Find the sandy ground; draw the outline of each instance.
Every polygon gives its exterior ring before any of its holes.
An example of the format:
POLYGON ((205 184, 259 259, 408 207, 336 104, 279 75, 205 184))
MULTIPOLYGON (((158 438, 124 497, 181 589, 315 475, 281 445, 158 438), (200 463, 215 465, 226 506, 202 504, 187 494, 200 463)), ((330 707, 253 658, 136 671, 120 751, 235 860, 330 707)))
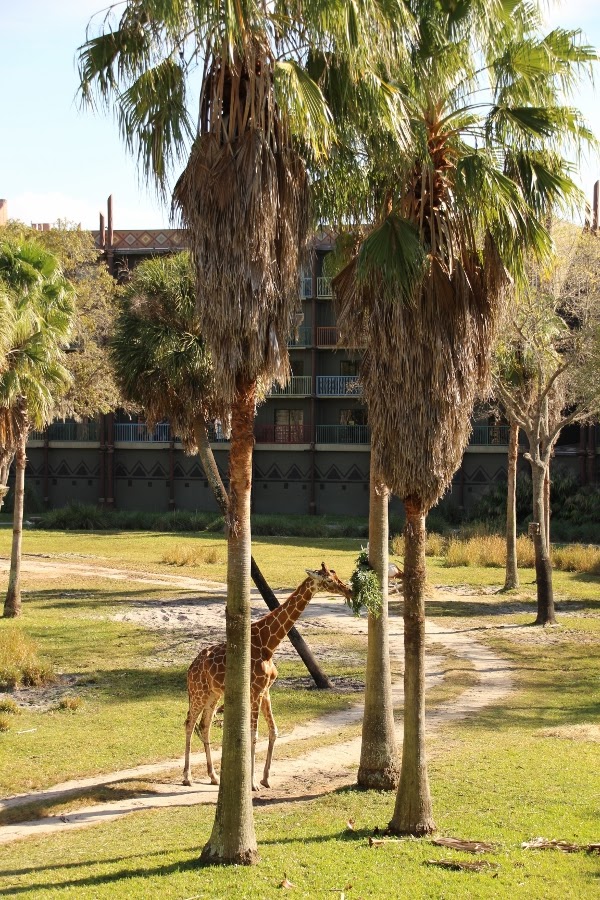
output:
MULTIPOLYGON (((184 757, 55 785, 46 790, 16 796, 0 801, 0 809, 12 808, 36 801, 57 801, 85 789, 129 780, 152 779, 152 793, 144 792, 132 798, 80 808, 63 816, 52 816, 0 827, 0 843, 7 843, 21 838, 78 828, 112 820, 142 809, 216 802, 218 789, 206 782, 204 753, 196 753, 193 758, 194 774, 199 781, 190 788, 180 785, 184 757)), ((224 584, 182 576, 166 576, 51 558, 26 557, 23 564, 25 572, 47 577, 80 576, 142 583, 195 592, 203 599, 195 601, 187 596, 158 600, 136 601, 114 617, 120 620, 132 622, 175 636, 184 632, 197 647, 224 637, 224 584)), ((360 738, 338 741, 317 749, 299 750, 294 759, 278 758, 278 750, 289 744, 317 738, 334 735, 346 726, 361 722, 363 706, 359 703, 349 708, 296 727, 277 741, 271 776, 272 788, 255 795, 255 804, 314 797, 355 780, 360 754, 360 738)), ((428 714, 428 728, 430 732, 447 723, 476 713, 484 707, 502 700, 512 689, 510 666, 502 659, 474 638, 470 628, 452 629, 427 621, 427 635, 431 641, 470 661, 477 676, 477 684, 452 701, 428 714)), ((367 618, 355 618, 341 599, 316 596, 302 616, 302 629, 309 640, 311 631, 366 636, 367 618)), ((390 620, 390 651, 394 670, 400 671, 403 658, 402 621, 393 616, 390 620)), ((444 663, 441 657, 428 654, 426 681, 428 688, 444 680, 444 663)), ((401 708, 403 700, 403 686, 400 678, 393 683, 394 705, 401 708)), ((262 601, 257 594, 253 599, 253 615, 257 617, 266 612, 262 601)), ((286 640, 275 657, 294 655, 294 651, 286 640)), ((257 766, 261 767, 266 744, 261 741, 257 748, 257 766)), ((438 589, 433 599, 456 598, 456 592, 445 594, 438 589)), ((399 726, 397 739, 402 740, 402 730, 399 726)), ((0 572, 7 562, 0 560, 0 572)), ((288 595, 280 591, 279 600, 288 595)))

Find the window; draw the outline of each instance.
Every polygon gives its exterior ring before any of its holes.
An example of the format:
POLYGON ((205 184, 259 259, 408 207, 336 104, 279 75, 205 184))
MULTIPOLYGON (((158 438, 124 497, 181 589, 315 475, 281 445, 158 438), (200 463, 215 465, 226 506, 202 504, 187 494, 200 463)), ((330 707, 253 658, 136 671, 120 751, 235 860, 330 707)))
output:
POLYGON ((275 409, 275 433, 274 438, 275 442, 290 443, 303 443, 303 409, 275 409))
POLYGON ((340 409, 340 425, 353 426, 357 425, 364 426, 367 424, 367 414, 366 409, 357 407, 350 409, 340 409))
POLYGON ((358 376, 359 372, 359 365, 358 361, 346 360, 342 360, 340 363, 340 376, 358 376))
POLYGON ((304 359, 291 360, 291 370, 293 376, 304 376, 304 359))

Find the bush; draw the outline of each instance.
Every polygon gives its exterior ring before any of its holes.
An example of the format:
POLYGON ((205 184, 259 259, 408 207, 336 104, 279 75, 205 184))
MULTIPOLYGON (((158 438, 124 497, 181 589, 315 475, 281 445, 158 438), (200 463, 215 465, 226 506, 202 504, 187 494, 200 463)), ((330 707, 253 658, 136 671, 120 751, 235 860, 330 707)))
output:
POLYGON ((216 547, 203 548, 201 547, 188 546, 173 549, 166 552, 163 556, 161 561, 166 564, 178 566, 199 566, 203 564, 211 565, 224 562, 216 547))
POLYGON ((10 717, 7 715, 0 714, 0 733, 4 733, 9 731, 12 724, 10 717))
POLYGON ((8 713, 14 715, 18 715, 21 711, 19 707, 15 701, 9 698, 4 699, 0 700, 0 713, 8 713))
POLYGON ((562 571, 573 572, 578 572, 595 575, 600 575, 600 549, 589 545, 570 545, 563 547, 553 548, 552 555, 552 563, 553 567, 562 571))
MULTIPOLYGON (((454 538, 449 541, 446 552, 445 565, 448 567, 467 566, 495 567, 502 568, 506 563, 506 544, 504 538, 493 534, 473 536, 465 540, 454 538)), ((519 567, 532 567, 534 563, 534 557, 533 544, 527 536, 520 536, 517 540, 517 558, 519 567)))
POLYGON ((84 706, 84 702, 82 698, 75 696, 64 696, 59 702, 57 706, 57 710, 74 712, 83 707, 84 706))
MULTIPOLYGON (((43 500, 38 490, 31 482, 26 480, 24 491, 24 515, 25 519, 29 515, 40 513, 43 509, 43 500)), ((12 514, 14 510, 14 488, 11 486, 6 496, 2 509, 6 513, 12 514)))
POLYGON ((13 688, 17 686, 38 686, 53 681, 54 677, 51 664, 39 659, 37 644, 19 628, 14 626, 10 626, 0 633, 0 688, 13 688))

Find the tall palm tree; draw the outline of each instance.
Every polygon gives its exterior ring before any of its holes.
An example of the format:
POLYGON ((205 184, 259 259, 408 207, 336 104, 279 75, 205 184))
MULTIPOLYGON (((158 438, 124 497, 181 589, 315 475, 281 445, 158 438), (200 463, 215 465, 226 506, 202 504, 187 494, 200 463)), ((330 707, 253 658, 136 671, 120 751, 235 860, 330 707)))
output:
MULTIPOLYGON (((228 516, 229 499, 209 442, 208 429, 213 414, 211 408, 214 380, 211 358, 202 339, 196 304, 194 277, 190 256, 187 252, 168 257, 159 257, 142 262, 135 268, 127 285, 111 346, 113 364, 126 400, 143 407, 150 426, 167 417, 189 453, 198 453, 218 505, 224 516, 228 516)), ((287 635, 319 688, 330 687, 330 682, 295 626, 287 635)), ((278 601, 252 556, 251 563, 252 578, 270 609, 279 607, 278 601)))
POLYGON ((377 351, 364 353, 361 374, 378 466, 385 484, 403 500, 406 514, 404 599, 405 657, 404 739, 400 782, 390 830, 397 833, 427 834, 434 826, 425 755, 424 654, 425 516, 446 490, 467 446, 473 402, 486 385, 492 340, 509 274, 523 279, 525 248, 547 255, 551 242, 542 222, 550 204, 576 194, 560 152, 565 135, 575 139, 586 132, 576 112, 557 103, 554 80, 570 81, 572 68, 589 63, 594 55, 590 48, 579 48, 573 34, 557 31, 541 39, 534 30, 538 22, 529 4, 513 7, 511 18, 482 17, 484 3, 466 3, 451 7, 417 2, 409 4, 420 22, 409 69, 403 73, 402 98, 411 118, 411 135, 405 152, 372 155, 370 165, 379 172, 381 211, 379 220, 335 282, 343 331, 377 351), (482 44, 488 49, 484 61, 476 50, 482 44), (482 74, 490 101, 480 91, 482 74), (480 42, 484 25, 488 39, 480 42))
POLYGON ((93 89, 107 103, 115 99, 121 130, 129 146, 138 152, 143 171, 165 187, 170 161, 187 157, 189 137, 195 140, 175 192, 175 206, 188 228, 197 276, 198 302, 203 334, 212 355, 215 372, 215 402, 224 417, 231 415, 229 526, 228 530, 227 667, 221 784, 212 834, 201 856, 207 862, 253 863, 258 857, 251 809, 249 680, 250 676, 250 492, 252 475, 253 421, 258 391, 288 377, 287 340, 298 300, 297 280, 308 228, 308 184, 304 156, 317 160, 331 140, 331 120, 319 87, 304 67, 311 47, 357 57, 364 46, 382 53, 385 44, 392 46, 406 18, 404 4, 393 0, 361 3, 361 10, 340 0, 325 5, 270 3, 242 0, 237 3, 183 0, 176 4, 158 4, 143 0, 127 0, 117 23, 106 23, 104 33, 89 39, 80 51, 81 90, 84 98, 91 98, 93 89), (194 128, 187 106, 188 77, 201 60, 199 121, 194 128), (392 8, 395 15, 383 33, 379 24, 392 8))
POLYGON ((51 420, 58 401, 70 384, 70 377, 64 365, 63 347, 70 334, 74 309, 71 287, 64 277, 57 258, 34 242, 24 242, 20 245, 0 244, 0 279, 7 285, 13 304, 13 325, 5 370, 0 375, 0 438, 7 442, 2 446, 3 454, 14 453, 15 475, 12 548, 8 588, 4 606, 4 617, 15 617, 21 614, 20 578, 26 447, 29 430, 33 427, 42 429, 51 420))

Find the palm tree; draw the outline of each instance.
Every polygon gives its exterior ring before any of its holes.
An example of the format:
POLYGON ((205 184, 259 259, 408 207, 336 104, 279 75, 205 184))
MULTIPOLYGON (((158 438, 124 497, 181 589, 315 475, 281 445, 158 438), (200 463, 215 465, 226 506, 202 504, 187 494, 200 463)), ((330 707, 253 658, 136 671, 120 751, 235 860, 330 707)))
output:
POLYGON ((576 65, 589 63, 593 51, 577 46, 573 34, 558 31, 541 39, 535 32, 536 20, 530 7, 513 8, 511 21, 490 15, 484 20, 485 3, 462 4, 446 12, 432 4, 410 4, 420 23, 409 69, 403 73, 402 99, 412 121, 407 150, 374 154, 367 163, 377 172, 381 212, 378 221, 334 284, 341 312, 341 329, 378 352, 364 354, 361 375, 377 462, 383 481, 403 500, 406 514, 404 563, 405 695, 402 767, 395 809, 389 828, 396 833, 424 834, 434 829, 425 753, 424 654, 425 516, 446 490, 467 446, 473 402, 487 382, 491 345, 509 274, 524 279, 524 249, 531 248, 540 255, 550 252, 550 239, 542 223, 549 205, 576 193, 559 152, 564 137, 585 133, 575 112, 560 106, 548 84, 558 77, 567 83, 576 65), (491 103, 480 102, 481 77, 485 72, 491 103), (475 44, 488 48, 483 67, 476 64, 475 44))
POLYGON ((354 6, 339 2, 325 5, 259 4, 251 0, 234 3, 191 2, 151 6, 144 0, 127 0, 117 24, 105 19, 105 33, 89 39, 79 54, 82 97, 90 99, 94 88, 104 102, 116 101, 120 128, 130 148, 137 150, 143 170, 164 189, 170 162, 187 156, 189 138, 195 140, 175 192, 175 206, 190 231, 191 248, 197 275, 197 298, 203 334, 212 355, 215 377, 215 407, 223 419, 231 414, 230 489, 228 526, 227 671, 221 781, 213 831, 201 857, 206 862, 252 863, 258 858, 251 806, 250 753, 250 492, 252 476, 253 421, 258 394, 274 380, 285 381, 289 369, 286 344, 298 300, 298 271, 304 250, 308 224, 308 188, 305 155, 316 161, 332 139, 330 117, 318 85, 309 76, 304 65, 312 48, 356 57, 364 46, 381 53, 386 43, 392 46, 406 18, 403 3, 363 3, 359 17, 354 6), (187 107, 187 82, 200 58, 202 65, 199 122, 194 129, 187 107), (378 25, 391 8, 396 15, 384 33, 378 25))
POLYGON ((24 242, 20 245, 0 244, 0 278, 7 286, 13 305, 13 324, 5 371, 0 376, 0 433, 3 455, 15 454, 15 475, 12 549, 8 589, 4 606, 4 617, 15 617, 21 614, 20 575, 27 437, 31 427, 42 428, 51 420, 58 400, 71 383, 64 362, 63 346, 70 334, 74 310, 71 287, 64 278, 57 258, 33 242, 24 242))
MULTIPOLYGON (((209 442, 208 429, 212 417, 211 406, 214 381, 211 359, 202 339, 196 305, 194 274, 188 252, 169 257, 159 257, 142 262, 135 268, 127 285, 111 346, 113 364, 126 400, 144 409, 150 426, 167 417, 189 453, 198 453, 218 505, 224 516, 228 516, 229 499, 209 442)), ((331 684, 306 643, 294 626, 287 635, 319 688, 328 688, 331 684)), ((270 610, 280 605, 252 556, 251 571, 253 580, 270 610)))

